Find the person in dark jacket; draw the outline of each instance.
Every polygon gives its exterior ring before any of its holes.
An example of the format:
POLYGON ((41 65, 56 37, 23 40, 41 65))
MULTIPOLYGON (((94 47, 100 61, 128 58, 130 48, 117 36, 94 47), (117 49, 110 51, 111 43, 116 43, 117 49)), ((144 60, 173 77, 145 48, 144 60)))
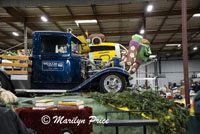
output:
POLYGON ((18 116, 13 110, 7 108, 1 107, 0 108, 0 134, 36 134, 36 132, 34 130, 26 128, 26 127, 19 117, 18 116))
MULTIPOLYGON (((26 128, 26 127, 17 114, 12 110, 7 108, 1 107, 0 108, 0 134, 36 134, 36 132, 34 130, 26 128)), ((9 104, 16 103, 17 103, 17 98, 14 94, 9 91, 4 90, 6 89, 0 88, 0 101, 4 102, 6 104, 11 103, 9 104)))

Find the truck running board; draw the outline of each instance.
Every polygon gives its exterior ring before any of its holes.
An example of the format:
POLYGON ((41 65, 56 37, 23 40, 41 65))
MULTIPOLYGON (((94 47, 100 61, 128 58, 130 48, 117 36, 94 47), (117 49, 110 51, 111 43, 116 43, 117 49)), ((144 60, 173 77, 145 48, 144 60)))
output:
POLYGON ((16 93, 66 93, 67 91, 68 90, 60 89, 15 89, 16 93))

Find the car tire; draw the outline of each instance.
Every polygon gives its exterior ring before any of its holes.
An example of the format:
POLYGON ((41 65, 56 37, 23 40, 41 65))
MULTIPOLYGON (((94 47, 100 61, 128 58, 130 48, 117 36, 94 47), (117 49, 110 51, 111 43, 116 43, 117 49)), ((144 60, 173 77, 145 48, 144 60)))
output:
POLYGON ((109 73, 105 74, 101 77, 100 82, 100 91, 104 93, 112 92, 113 93, 121 92, 125 89, 126 89, 127 84, 126 81, 126 80, 123 74, 117 73, 109 73))

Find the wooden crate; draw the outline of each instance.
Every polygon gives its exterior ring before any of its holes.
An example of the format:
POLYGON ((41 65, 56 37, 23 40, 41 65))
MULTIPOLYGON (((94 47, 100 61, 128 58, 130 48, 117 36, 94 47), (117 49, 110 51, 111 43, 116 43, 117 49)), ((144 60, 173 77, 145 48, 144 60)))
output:
POLYGON ((9 67, 12 69, 10 70, 5 70, 6 73, 9 74, 26 75, 30 73, 30 69, 28 69, 32 67, 32 61, 31 61, 29 56, 12 56, 0 55, 0 58, 2 58, 2 60, 8 60, 12 62, 10 63, 0 63, 0 66, 9 67))

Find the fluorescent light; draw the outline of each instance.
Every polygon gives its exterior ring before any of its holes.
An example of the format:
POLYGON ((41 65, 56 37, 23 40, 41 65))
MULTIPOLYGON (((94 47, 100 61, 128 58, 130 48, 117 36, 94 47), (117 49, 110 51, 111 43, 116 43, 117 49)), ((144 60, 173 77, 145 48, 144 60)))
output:
POLYGON ((140 31, 140 34, 144 34, 145 32, 144 28, 143 30, 142 28, 140 31))
POLYGON ((172 47, 176 46, 180 47, 182 45, 180 44, 166 44, 167 47, 172 47))
POLYGON ((150 55, 150 58, 154 58, 158 55, 150 55))
POLYGON ((152 6, 151 4, 147 6, 147 12, 151 12, 153 9, 153 4, 152 6))
POLYGON ((198 47, 193 47, 194 52, 195 51, 198 50, 198 47))
POLYGON ((47 22, 48 20, 45 16, 41 16, 41 20, 44 22, 47 22))
POLYGON ((19 33, 15 32, 13 32, 11 33, 15 36, 19 36, 19 33))
POLYGON ((197 14, 193 14, 193 17, 200 17, 200 13, 195 13, 197 14))
POLYGON ((97 23, 97 20, 75 20, 76 25, 79 26, 80 23, 97 23))

